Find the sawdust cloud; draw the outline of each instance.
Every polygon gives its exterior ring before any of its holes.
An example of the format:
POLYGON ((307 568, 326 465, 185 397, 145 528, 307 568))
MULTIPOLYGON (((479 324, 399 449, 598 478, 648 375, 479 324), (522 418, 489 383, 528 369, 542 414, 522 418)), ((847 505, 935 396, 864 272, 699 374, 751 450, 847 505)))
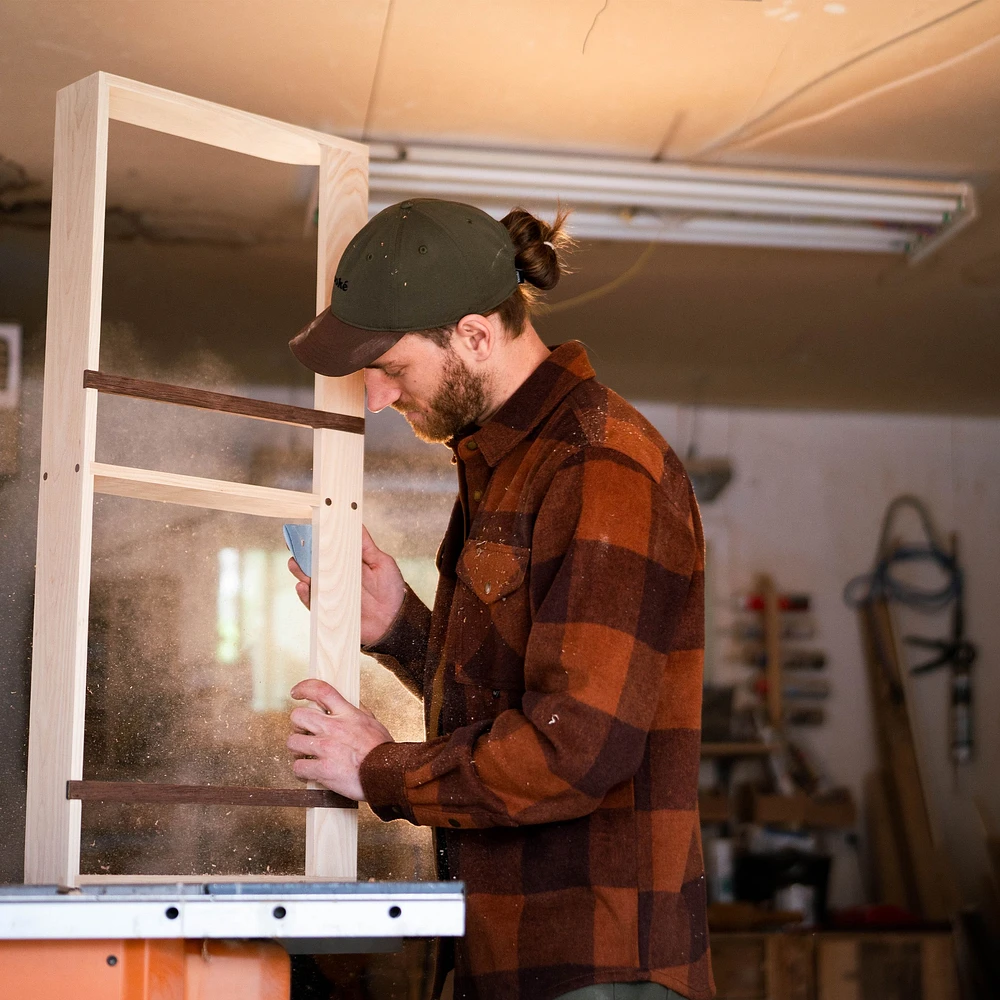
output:
MULTIPOLYGON (((307 613, 295 603, 278 520, 100 495, 95 502, 85 754, 86 779, 296 787, 285 742, 288 731, 288 688, 308 670, 307 613), (224 594, 227 565, 233 578, 224 594)), ((304 824, 301 810, 186 806, 129 806, 85 803, 81 871, 92 873, 141 874, 299 874, 304 866, 304 824)), ((98 414, 98 461, 264 485, 308 490, 311 471, 311 431, 120 397, 101 396, 98 414)), ((429 832, 398 823, 384 825, 363 807, 359 815, 359 878, 433 878, 429 832)), ((251 393, 221 359, 204 352, 166 370, 147 363, 130 328, 120 325, 105 331, 101 370, 224 391, 251 393)), ((362 668, 362 698, 399 740, 423 739, 420 704, 372 660, 362 668)), ((431 558, 451 501, 439 497, 421 517, 405 554, 431 558)), ((365 517, 374 534, 397 541, 408 536, 383 477, 379 499, 365 517)))

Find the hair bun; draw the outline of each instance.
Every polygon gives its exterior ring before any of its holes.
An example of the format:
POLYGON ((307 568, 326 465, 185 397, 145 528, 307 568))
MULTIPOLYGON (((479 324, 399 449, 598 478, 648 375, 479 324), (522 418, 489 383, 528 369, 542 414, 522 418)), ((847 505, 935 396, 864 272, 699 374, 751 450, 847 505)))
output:
POLYGON ((541 220, 522 208, 515 208, 500 221, 508 231, 515 249, 515 264, 526 282, 541 290, 548 290, 554 287, 565 270, 561 258, 573 243, 564 228, 568 212, 561 210, 551 225, 541 220))

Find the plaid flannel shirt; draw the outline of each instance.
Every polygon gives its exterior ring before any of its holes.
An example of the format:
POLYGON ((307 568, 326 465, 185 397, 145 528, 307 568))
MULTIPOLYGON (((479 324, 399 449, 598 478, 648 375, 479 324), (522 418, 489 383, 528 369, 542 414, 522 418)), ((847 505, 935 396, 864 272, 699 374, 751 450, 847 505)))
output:
POLYGON ((467 883, 467 935, 455 944, 456 998, 543 1000, 592 983, 651 980, 696 1000, 713 996, 697 797, 704 628, 703 538, 697 505, 682 463, 661 437, 635 409, 597 381, 581 344, 557 347, 485 425, 454 441, 460 492, 438 557, 439 583, 432 614, 408 588, 396 621, 370 651, 424 699, 428 741, 381 744, 362 762, 361 779, 368 801, 380 817, 436 827, 444 875, 467 883))

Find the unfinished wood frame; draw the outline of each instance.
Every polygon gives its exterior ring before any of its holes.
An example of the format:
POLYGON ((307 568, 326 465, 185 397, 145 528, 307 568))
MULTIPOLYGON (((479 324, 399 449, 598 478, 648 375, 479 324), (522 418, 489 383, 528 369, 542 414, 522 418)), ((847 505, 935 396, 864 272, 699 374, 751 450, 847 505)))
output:
MULTIPOLYGON (((68 798, 68 782, 82 780, 93 499, 97 492, 289 519, 313 518, 314 535, 310 673, 333 684, 354 704, 358 703, 360 659, 360 560, 363 453, 363 382, 361 373, 338 379, 315 377, 315 409, 341 415, 339 420, 310 419, 288 408, 259 412, 231 409, 204 393, 169 401, 314 426, 313 493, 301 493, 95 463, 97 400, 99 391, 118 391, 100 382, 99 353, 109 119, 113 119, 272 161, 319 167, 317 312, 329 304, 335 268, 348 241, 367 220, 368 158, 366 146, 99 72, 60 91, 57 97, 34 620, 25 852, 25 883, 79 885, 81 800, 68 798)), ((307 808, 306 878, 356 878, 357 810, 342 808, 307 808)))

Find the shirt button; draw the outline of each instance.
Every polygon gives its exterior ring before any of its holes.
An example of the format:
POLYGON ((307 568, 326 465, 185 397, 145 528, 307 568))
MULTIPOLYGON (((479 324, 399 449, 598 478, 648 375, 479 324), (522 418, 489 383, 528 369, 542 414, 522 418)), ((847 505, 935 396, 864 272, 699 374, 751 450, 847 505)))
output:
POLYGON ((460 821, 454 818, 449 818, 448 823, 453 827, 460 827, 460 821))
POLYGON ((478 446, 476 441, 474 439, 467 441, 467 448, 471 451, 476 450, 478 446))
POLYGON ((479 502, 482 498, 482 493, 479 489, 473 492, 473 500, 479 502))

